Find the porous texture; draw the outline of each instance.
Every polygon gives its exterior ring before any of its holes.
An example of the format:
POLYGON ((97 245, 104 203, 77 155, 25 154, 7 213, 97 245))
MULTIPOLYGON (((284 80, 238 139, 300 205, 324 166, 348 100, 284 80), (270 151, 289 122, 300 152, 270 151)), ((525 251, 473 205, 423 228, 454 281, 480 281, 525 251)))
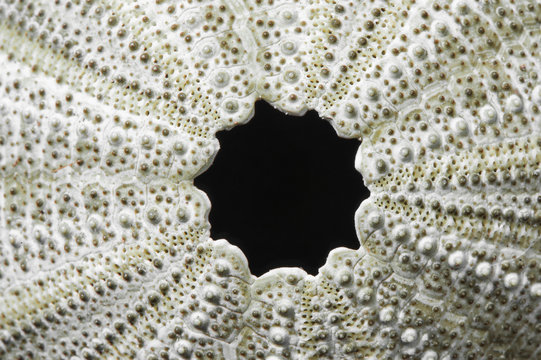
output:
POLYGON ((160 0, 0 0, 0 357, 4 359, 270 359, 541 359, 541 173, 541 83, 540 76, 541 6, 537 1, 390 1, 160 0), (193 179, 210 165, 219 147, 215 133, 250 120, 256 99, 264 99, 283 111, 299 115, 311 108, 330 121, 340 136, 361 139, 356 165, 372 194, 355 213, 360 249, 335 249, 315 278, 296 268, 275 269, 258 278, 250 274, 243 252, 225 241, 209 239, 208 198, 193 185, 193 179))

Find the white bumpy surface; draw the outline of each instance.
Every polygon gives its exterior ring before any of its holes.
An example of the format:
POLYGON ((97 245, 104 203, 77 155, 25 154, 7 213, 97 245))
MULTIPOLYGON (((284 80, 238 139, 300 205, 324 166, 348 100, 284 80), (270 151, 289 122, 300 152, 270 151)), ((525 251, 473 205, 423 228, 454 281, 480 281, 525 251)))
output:
POLYGON ((541 56, 541 4, 535 0, 353 0, 0 0, 0 359, 222 359, 226 360, 397 359, 541 359, 541 56), (296 268, 278 268, 258 278, 250 274, 244 254, 226 241, 209 239, 208 198, 193 185, 193 178, 209 167, 219 147, 215 133, 250 120, 256 99, 264 99, 285 112, 299 115, 311 108, 330 121, 340 136, 362 139, 355 165, 372 194, 356 212, 356 226, 361 246, 356 250, 336 248, 315 278, 296 268))

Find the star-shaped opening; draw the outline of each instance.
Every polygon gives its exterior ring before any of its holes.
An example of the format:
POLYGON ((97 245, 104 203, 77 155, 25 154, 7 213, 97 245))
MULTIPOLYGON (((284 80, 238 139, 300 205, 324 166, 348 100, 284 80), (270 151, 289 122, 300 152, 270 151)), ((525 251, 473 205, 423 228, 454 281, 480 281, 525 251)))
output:
POLYGON ((221 148, 210 168, 195 180, 196 186, 207 192, 212 204, 210 215, 211 235, 214 239, 224 238, 241 248, 247 257, 253 274, 258 276, 276 267, 293 266, 301 267, 309 273, 316 274, 319 267, 323 265, 330 250, 342 246, 357 249, 359 244, 354 227, 354 214, 362 200, 369 196, 368 190, 364 187, 361 175, 354 169, 354 158, 360 141, 339 138, 329 123, 319 118, 315 111, 311 111, 300 117, 286 115, 264 102, 257 102, 254 118, 247 124, 218 134, 221 148))

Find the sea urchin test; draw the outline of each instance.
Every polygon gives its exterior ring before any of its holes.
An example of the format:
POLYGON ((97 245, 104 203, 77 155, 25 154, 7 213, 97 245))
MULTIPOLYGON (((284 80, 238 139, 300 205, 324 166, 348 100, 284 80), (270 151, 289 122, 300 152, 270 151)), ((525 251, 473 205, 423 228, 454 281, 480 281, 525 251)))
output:
POLYGON ((527 0, 425 1, 140 0, 0 0, 0 359, 222 359, 226 360, 363 359, 541 359, 541 55, 541 3, 527 0), (214 134, 250 120, 256 99, 263 99, 285 112, 300 115, 312 108, 333 125, 338 135, 361 140, 355 164, 372 194, 355 213, 359 249, 334 249, 316 277, 298 268, 277 268, 258 278, 250 274, 242 249, 209 237, 209 199, 193 185, 193 179, 210 166, 219 146, 214 134))

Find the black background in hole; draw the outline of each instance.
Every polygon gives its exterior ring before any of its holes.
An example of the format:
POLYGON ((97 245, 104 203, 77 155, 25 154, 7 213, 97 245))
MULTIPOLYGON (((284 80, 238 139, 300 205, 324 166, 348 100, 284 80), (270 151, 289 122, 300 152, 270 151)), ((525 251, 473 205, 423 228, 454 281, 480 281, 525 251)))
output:
POLYGON ((252 274, 258 276, 276 267, 301 267, 310 274, 317 274, 318 268, 324 265, 329 251, 340 246, 357 249, 359 245, 354 226, 354 214, 363 199, 370 195, 354 165, 355 154, 360 144, 359 140, 339 138, 335 131, 327 121, 320 119, 315 111, 311 111, 300 117, 285 115, 265 102, 257 101, 255 107, 255 116, 249 123, 217 134, 221 147, 213 163, 207 171, 195 179, 195 185, 207 193, 212 204, 210 213, 211 235, 213 239, 224 238, 241 249, 247 257, 252 274))

